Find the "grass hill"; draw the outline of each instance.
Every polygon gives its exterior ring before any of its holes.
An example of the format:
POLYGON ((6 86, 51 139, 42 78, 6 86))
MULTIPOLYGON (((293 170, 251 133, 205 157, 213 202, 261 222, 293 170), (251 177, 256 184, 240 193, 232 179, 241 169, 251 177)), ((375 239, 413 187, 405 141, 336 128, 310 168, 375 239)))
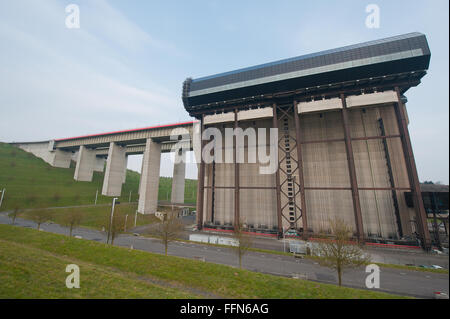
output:
POLYGON ((233 267, 172 256, 168 256, 113 246, 109 246, 105 244, 31 229, 0 224, 0 298, 222 298, 361 298, 399 298, 399 296, 373 291, 348 288, 302 280, 280 277, 239 269, 233 267), (80 268, 80 289, 66 289, 65 284, 66 274, 65 267, 69 264, 77 264, 80 268))
MULTIPOLYGON (((94 204, 96 192, 98 189, 98 197, 97 204, 111 204, 111 197, 101 196, 104 173, 94 172, 93 182, 78 182, 73 179, 75 167, 74 161, 69 169, 52 167, 41 159, 29 153, 5 143, 0 143, 0 189, 6 188, 4 200, 0 210, 8 210, 17 206, 21 208, 50 207, 85 205, 94 204)), ((131 190, 131 201, 137 202, 140 174, 131 170, 127 170, 126 182, 122 187, 122 195, 119 200, 124 203, 128 202, 131 190)), ((170 200, 172 179, 163 176, 160 180, 159 193, 159 200, 170 200)), ((185 203, 195 203, 197 180, 186 180, 185 203)))

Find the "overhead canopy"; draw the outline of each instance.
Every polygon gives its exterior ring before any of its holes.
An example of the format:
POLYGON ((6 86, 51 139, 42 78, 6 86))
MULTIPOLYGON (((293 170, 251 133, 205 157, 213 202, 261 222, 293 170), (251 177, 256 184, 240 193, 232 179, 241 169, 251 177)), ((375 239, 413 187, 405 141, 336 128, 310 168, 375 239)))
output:
POLYGON ((420 79, 428 68, 430 59, 430 52, 425 35, 418 33, 411 33, 403 35, 387 38, 301 56, 196 79, 186 79, 183 85, 183 103, 188 112, 195 110, 213 107, 212 104, 229 100, 258 96, 330 84, 418 71, 416 76, 420 79))

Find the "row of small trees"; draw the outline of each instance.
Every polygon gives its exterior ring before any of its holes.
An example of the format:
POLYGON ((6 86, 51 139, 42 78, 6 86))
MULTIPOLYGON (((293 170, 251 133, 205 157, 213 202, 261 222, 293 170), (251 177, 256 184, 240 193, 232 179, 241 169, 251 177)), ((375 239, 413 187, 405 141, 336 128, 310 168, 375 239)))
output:
MULTIPOLYGON (((321 265, 335 270, 337 274, 339 286, 342 284, 342 275, 345 269, 358 267, 369 263, 370 259, 364 253, 356 242, 352 242, 352 228, 347 225, 343 220, 337 218, 329 221, 331 233, 326 235, 323 232, 314 246, 313 254, 318 256, 317 260, 321 265)), ((164 215, 162 220, 151 227, 151 234, 159 238, 164 246, 165 255, 167 255, 169 243, 178 239, 184 228, 182 223, 176 214, 172 212, 164 215)), ((239 267, 242 268, 242 262, 243 256, 252 248, 252 239, 245 231, 243 222, 241 221, 235 226, 233 237, 236 241, 237 246, 232 246, 239 260, 239 267)), ((105 228, 109 230, 111 246, 113 244, 116 237, 126 229, 125 223, 127 218, 117 210, 111 222, 108 215, 105 221, 105 228)), ((84 217, 83 213, 77 210, 66 210, 61 223, 69 229, 69 236, 71 236, 74 229, 80 225, 84 217)), ((39 231, 41 224, 51 220, 53 215, 52 211, 47 209, 34 209, 27 212, 27 216, 35 222, 39 231)), ((8 215, 14 224, 16 219, 23 211, 16 206, 8 215)))
MULTIPOLYGON (((338 278, 339 287, 342 285, 342 277, 344 270, 361 266, 369 263, 370 259, 359 246, 357 242, 352 241, 352 228, 345 223, 342 219, 337 218, 329 221, 330 233, 326 235, 324 231, 319 234, 312 253, 317 257, 316 260, 323 266, 327 267, 336 271, 338 278)), ((156 236, 160 238, 165 248, 165 253, 167 256, 168 244, 178 238, 183 228, 181 223, 175 214, 167 214, 164 219, 153 228, 152 233, 156 236)), ((239 260, 239 267, 242 268, 242 261, 243 257, 252 247, 252 237, 245 231, 244 224, 241 220, 235 227, 233 237, 236 241, 236 246, 232 246, 239 260)))
MULTIPOLYGON (((26 213, 27 217, 36 223, 38 231, 42 224, 47 222, 51 220, 54 215, 53 211, 45 208, 41 208, 25 211, 17 207, 16 206, 13 210, 8 213, 8 215, 12 220, 12 224, 14 224, 17 218, 24 213, 26 213)), ((67 210, 64 215, 62 219, 62 225, 69 228, 69 236, 72 236, 73 230, 80 225, 82 221, 84 216, 82 212, 77 210, 67 210)))
MULTIPOLYGON (((40 229, 41 225, 52 220, 55 215, 53 210, 45 208, 40 208, 24 210, 16 207, 7 214, 11 219, 13 224, 15 224, 17 218, 25 213, 27 218, 35 222, 38 230, 40 229)), ((116 237, 125 230, 125 216, 118 211, 115 213, 111 226, 110 223, 110 215, 108 214, 105 218, 104 227, 108 229, 111 228, 110 231, 111 244, 113 244, 116 237)), ((85 216, 80 210, 70 209, 66 209, 60 223, 64 226, 68 227, 70 237, 72 237, 73 231, 75 229, 81 224, 85 216)))

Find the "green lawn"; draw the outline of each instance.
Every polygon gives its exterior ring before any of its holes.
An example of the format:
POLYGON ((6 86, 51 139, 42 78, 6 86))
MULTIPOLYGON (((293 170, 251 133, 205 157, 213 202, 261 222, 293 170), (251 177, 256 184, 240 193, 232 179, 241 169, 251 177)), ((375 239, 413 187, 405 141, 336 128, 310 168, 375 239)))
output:
POLYGON ((149 298, 208 297, 247 298, 398 298, 396 296, 378 292, 341 287, 301 280, 273 276, 216 264, 111 246, 96 242, 7 225, 0 225, 0 298, 84 298, 91 297, 120 298, 143 297, 149 298), (81 280, 81 289, 65 289, 65 264, 74 263, 80 266, 81 280))
POLYGON ((199 296, 176 289, 155 284, 142 280, 131 274, 86 262, 69 257, 55 254, 48 251, 39 249, 5 240, 0 240, 0 298, 194 298, 199 296), (77 264, 80 268, 80 289, 68 289, 65 285, 66 275, 65 269, 68 264, 77 264))
MULTIPOLYGON (((98 204, 111 203, 111 197, 101 195, 104 173, 94 172, 93 182, 78 182, 73 179, 75 167, 73 161, 70 169, 52 167, 41 159, 29 153, 5 143, 0 143, 0 188, 7 188, 1 210, 8 210, 16 206, 23 208, 48 207, 56 207, 94 204, 96 192, 98 190, 98 204)), ((129 201, 129 195, 131 190, 131 201, 136 202, 138 198, 138 191, 140 174, 128 169, 126 181, 122 187, 122 195, 119 200, 124 203, 129 201)), ((170 199, 172 178, 160 178, 159 196, 160 200, 170 199)), ((197 180, 186 180, 185 203, 195 203, 197 180)))
MULTIPOLYGON (((64 226, 64 215, 72 211, 78 211, 82 213, 83 217, 80 226, 101 230, 103 227, 108 228, 111 211, 111 205, 106 206, 75 207, 67 208, 60 208, 50 209, 52 216, 51 221, 64 226)), ((137 203, 122 203, 115 206, 115 214, 128 215, 127 222, 127 229, 134 227, 134 220, 137 207, 137 203)), ((145 215, 138 214, 137 213, 136 226, 139 226, 153 223, 160 220, 152 214, 145 215)), ((31 211, 25 211, 18 216, 27 219, 31 219, 30 217, 31 211)))

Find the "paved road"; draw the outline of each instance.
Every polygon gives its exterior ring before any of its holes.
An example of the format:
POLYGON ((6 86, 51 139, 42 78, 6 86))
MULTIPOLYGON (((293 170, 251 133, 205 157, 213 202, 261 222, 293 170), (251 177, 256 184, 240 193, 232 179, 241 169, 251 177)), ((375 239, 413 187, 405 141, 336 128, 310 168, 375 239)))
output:
MULTIPOLYGON (((412 265, 419 266, 424 265, 428 266, 437 265, 449 270, 449 255, 441 255, 425 252, 419 249, 404 249, 379 247, 381 248, 366 246, 364 248, 365 252, 370 254, 373 262, 389 264, 406 265, 412 265)), ((262 249, 280 251, 289 251, 289 242, 293 241, 296 242, 295 239, 278 240, 274 238, 254 237, 252 243, 252 247, 262 249)), ((202 234, 219 236, 223 237, 232 236, 227 233, 210 231, 201 231, 203 232, 185 230, 180 236, 181 239, 189 240, 189 234, 202 234)), ((148 233, 148 226, 142 226, 135 229, 136 232, 142 234, 148 233)))
MULTIPOLYGON (((337 276, 330 270, 320 266, 314 261, 307 259, 296 259, 292 257, 254 252, 248 252, 243 258, 243 266, 249 270, 283 276, 290 276, 297 274, 309 280, 327 283, 337 283, 337 276)), ((383 268, 381 272, 380 291, 425 298, 432 298, 435 291, 449 293, 449 275, 426 272, 412 271, 397 269, 383 268)), ((238 267, 238 259, 231 249, 191 243, 176 242, 169 245, 169 254, 171 255, 189 258, 203 258, 208 262, 228 265, 238 267)), ((121 235, 115 241, 115 245, 126 247, 157 253, 163 253, 163 246, 158 240, 139 236, 121 235)), ((363 268, 347 271, 343 277, 343 284, 348 287, 365 288, 365 279, 367 275, 363 268)), ((74 235, 78 235, 85 239, 101 242, 107 241, 105 232, 82 228, 74 230, 74 235)), ((67 228, 54 224, 45 224, 40 227, 49 232, 63 234, 68 234, 67 228)), ((36 228, 35 222, 18 218, 15 222, 17 226, 36 228)), ((0 223, 10 224, 11 220, 3 212, 0 216, 0 223)))
MULTIPOLYGON (((405 249, 365 246, 364 248, 365 252, 370 254, 373 262, 389 264, 408 265, 413 265, 417 266, 424 265, 429 266, 434 265, 438 265, 449 270, 449 255, 441 255, 425 252, 420 249, 405 249)), ((297 240, 293 239, 279 240, 272 237, 266 237, 258 236, 253 238, 252 243, 252 247, 262 249, 280 251, 289 251, 289 242, 297 240)), ((180 239, 189 240, 189 234, 200 234, 196 231, 189 230, 195 226, 195 216, 191 215, 192 216, 184 216, 182 220, 186 227, 186 230, 180 235, 180 239)), ((229 233, 221 231, 202 231, 200 233, 224 237, 227 236, 231 236, 229 233)), ((148 225, 135 228, 134 232, 142 234, 148 233, 148 225)))

